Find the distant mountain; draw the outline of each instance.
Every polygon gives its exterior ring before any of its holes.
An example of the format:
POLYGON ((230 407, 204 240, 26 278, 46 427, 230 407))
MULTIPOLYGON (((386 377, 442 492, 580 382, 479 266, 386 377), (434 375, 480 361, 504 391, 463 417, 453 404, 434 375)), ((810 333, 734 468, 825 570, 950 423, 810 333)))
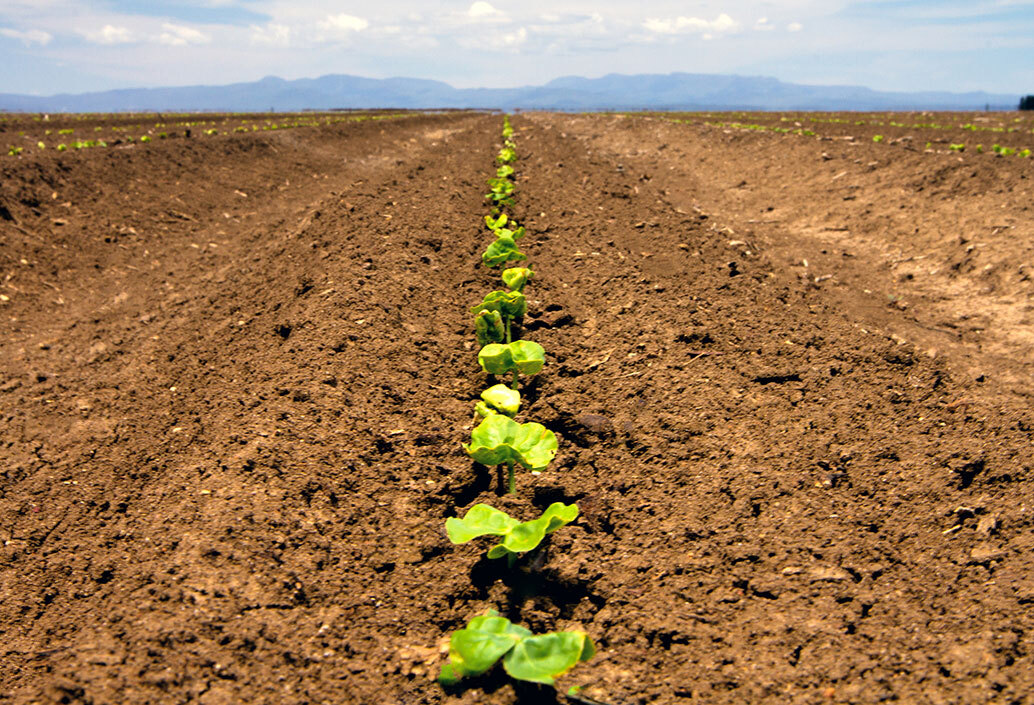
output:
POLYGON ((0 93, 0 110, 24 112, 88 112, 196 110, 246 111, 352 108, 455 108, 540 109, 567 111, 620 109, 696 110, 979 110, 988 105, 1000 109, 1012 109, 1018 105, 1019 96, 983 93, 916 92, 883 92, 856 86, 815 86, 787 83, 768 77, 674 73, 638 75, 611 74, 600 78, 561 77, 543 85, 504 89, 458 89, 439 81, 406 78, 372 79, 347 75, 328 75, 313 79, 286 80, 270 76, 256 82, 227 85, 129 89, 42 97, 0 93))

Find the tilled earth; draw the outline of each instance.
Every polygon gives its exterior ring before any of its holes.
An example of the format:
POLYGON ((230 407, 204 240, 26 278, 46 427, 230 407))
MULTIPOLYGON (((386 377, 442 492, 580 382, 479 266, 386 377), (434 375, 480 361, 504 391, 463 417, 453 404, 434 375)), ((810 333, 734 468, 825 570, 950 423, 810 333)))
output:
POLYGON ((537 631, 580 627, 596 638, 600 655, 561 679, 602 703, 1025 703, 1034 689, 1034 497, 1031 396, 1029 161, 893 152, 788 135, 750 134, 652 119, 529 114, 516 118, 518 217, 530 230, 522 245, 535 269, 522 335, 546 346, 548 366, 526 386, 523 419, 544 423, 561 437, 558 458, 542 475, 519 474, 517 498, 499 497, 496 473, 474 465, 462 450, 485 378, 478 368, 468 308, 496 286, 497 274, 481 267, 485 185, 499 144, 500 118, 469 113, 432 116, 15 159, 0 162, 0 347, 0 655, 0 703, 541 703, 566 698, 492 674, 446 693, 434 682, 447 634, 490 607, 537 631), (442 522, 483 500, 526 519, 557 500, 577 501, 583 515, 511 571, 484 557, 484 544, 450 545, 442 522))

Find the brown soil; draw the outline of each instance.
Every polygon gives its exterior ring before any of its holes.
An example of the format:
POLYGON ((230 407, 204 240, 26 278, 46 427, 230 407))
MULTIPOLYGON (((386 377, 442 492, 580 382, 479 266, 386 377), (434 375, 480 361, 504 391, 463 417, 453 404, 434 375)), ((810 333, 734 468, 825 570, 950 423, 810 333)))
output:
POLYGON ((522 244, 536 270, 523 334, 546 346, 548 366, 526 386, 524 418, 544 423, 561 437, 558 459, 541 475, 520 474, 516 499, 497 496, 498 479, 463 454, 474 400, 483 388, 467 309, 495 286, 497 275, 480 267, 484 186, 498 144, 499 118, 467 114, 434 116, 0 161, 0 263, 2 270, 0 529, 0 701, 87 703, 543 703, 555 696, 493 674, 447 694, 433 681, 447 633, 492 607, 536 630, 582 628, 596 638, 601 653, 562 680, 604 703, 1028 702, 1034 686, 1034 532, 1031 471, 1029 227, 1030 162, 918 153, 889 161, 884 144, 831 148, 830 142, 629 118, 533 114, 518 118, 518 215, 531 231, 522 244), (442 521, 481 500, 527 518, 555 500, 577 500, 583 515, 512 572, 483 557, 484 545, 451 546, 442 521))

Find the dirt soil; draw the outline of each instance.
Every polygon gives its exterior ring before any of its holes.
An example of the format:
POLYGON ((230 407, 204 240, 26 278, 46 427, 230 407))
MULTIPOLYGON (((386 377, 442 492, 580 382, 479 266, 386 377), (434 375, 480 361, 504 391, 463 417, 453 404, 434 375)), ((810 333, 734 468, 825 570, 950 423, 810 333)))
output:
POLYGON ((535 269, 522 335, 546 346, 548 366, 526 386, 521 419, 542 422, 561 438, 559 456, 542 475, 519 474, 517 497, 500 497, 496 474, 471 462, 462 450, 485 377, 478 368, 469 307, 498 284, 478 258, 491 236, 480 221, 502 121, 495 115, 451 114, 46 155, 0 161, 0 519, 0 703, 546 703, 567 698, 492 674, 445 693, 434 681, 448 634, 490 607, 537 631, 579 627, 595 637, 600 654, 560 680, 601 703, 1027 703, 1034 688, 1034 535, 1030 187, 1034 166, 1029 161, 904 152, 899 149, 623 117, 531 114, 516 117, 518 217, 530 230, 522 245, 535 269), (484 557, 485 544, 450 545, 442 522, 482 500, 526 519, 557 500, 577 501, 583 515, 511 571, 484 557))

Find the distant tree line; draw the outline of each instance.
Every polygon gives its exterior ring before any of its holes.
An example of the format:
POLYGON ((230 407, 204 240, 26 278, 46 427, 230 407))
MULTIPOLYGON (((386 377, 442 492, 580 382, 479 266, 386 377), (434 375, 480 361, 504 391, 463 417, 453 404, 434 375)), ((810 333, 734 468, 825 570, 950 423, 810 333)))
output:
POLYGON ((1020 99, 1019 108, 1020 111, 1029 110, 1034 110, 1034 95, 1026 95, 1020 99))

